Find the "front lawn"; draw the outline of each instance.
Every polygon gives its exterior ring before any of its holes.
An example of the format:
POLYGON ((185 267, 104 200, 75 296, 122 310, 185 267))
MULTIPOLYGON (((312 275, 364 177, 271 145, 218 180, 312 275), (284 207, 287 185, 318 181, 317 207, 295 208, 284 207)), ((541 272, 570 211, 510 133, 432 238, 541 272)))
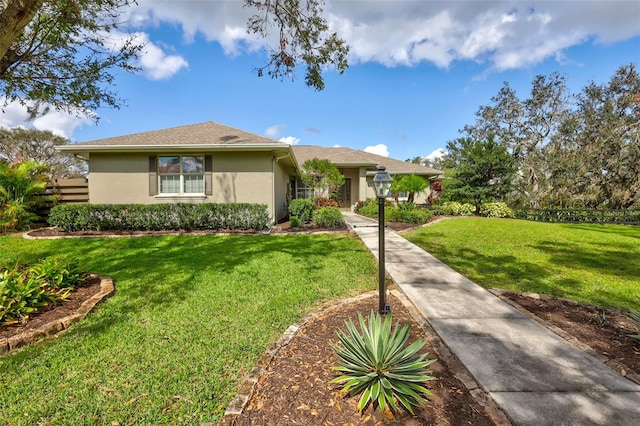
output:
POLYGON ((252 368, 267 346, 281 336, 285 329, 324 301, 345 297, 376 288, 377 267, 374 259, 357 238, 342 235, 220 237, 216 236, 147 237, 116 239, 77 239, 32 241, 13 236, 0 237, 0 263, 31 262, 49 256, 76 257, 87 270, 112 277, 117 285, 115 294, 69 332, 55 339, 0 357, 0 424, 21 425, 45 424, 66 425, 93 424, 125 425, 134 424, 184 424, 217 423, 237 389, 239 381, 252 368))
POLYGON ((569 224, 554 224, 505 219, 469 218, 449 219, 404 235, 407 238, 473 281, 487 288, 493 287, 549 294, 581 301, 597 305, 622 309, 633 308, 640 309, 640 227, 613 225, 569 224))

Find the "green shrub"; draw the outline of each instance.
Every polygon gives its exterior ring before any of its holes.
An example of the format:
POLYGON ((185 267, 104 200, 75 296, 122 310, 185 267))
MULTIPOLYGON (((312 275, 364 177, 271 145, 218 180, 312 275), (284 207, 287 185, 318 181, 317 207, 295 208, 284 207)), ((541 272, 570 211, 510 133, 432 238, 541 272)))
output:
POLYGON ((415 208, 411 210, 404 210, 400 208, 396 207, 388 207, 385 211, 385 220, 391 222, 411 223, 418 224, 423 224, 428 222, 432 218, 433 214, 430 210, 419 208, 415 208))
POLYGON ((378 214, 379 208, 377 204, 367 204, 360 207, 360 208, 358 212, 360 215, 371 218, 377 218, 378 214))
POLYGON ((513 211, 508 207, 506 203, 502 202, 496 202, 492 203, 482 203, 480 210, 480 215, 492 218, 506 218, 513 217, 513 211))
POLYGON ((301 223, 300 219, 296 216, 290 216, 290 226, 293 227, 297 227, 301 225, 301 223))
POLYGON ((416 207, 415 203, 411 202, 406 202, 402 203, 399 203, 397 207, 399 210, 404 211, 411 211, 416 209, 416 207))
POLYGON ((21 265, 17 265, 11 268, 0 268, 0 324, 11 324, 20 322, 28 319, 29 315, 38 309, 50 304, 54 305, 67 298, 71 290, 79 286, 86 276, 79 268, 75 261, 62 261, 55 259, 47 259, 28 267, 21 265))
POLYGON ((392 330, 392 315, 387 315, 383 323, 381 316, 372 311, 367 325, 361 313, 358 314, 362 335, 350 319, 346 324, 347 333, 337 332, 341 345, 333 347, 342 364, 331 368, 344 374, 332 380, 331 383, 345 383, 343 390, 351 395, 362 394, 357 406, 362 413, 371 402, 383 412, 388 405, 392 412, 397 411, 396 399, 413 415, 413 406, 417 406, 424 400, 421 394, 430 395, 432 393, 421 384, 436 378, 428 375, 430 371, 425 368, 437 360, 424 360, 429 353, 417 354, 425 343, 420 339, 405 348, 411 327, 407 324, 397 326, 392 330))
POLYGON ((475 207, 470 203, 466 203, 462 204, 457 202, 444 202, 440 208, 443 213, 447 215, 455 215, 468 216, 473 215, 475 211, 475 207))
POLYGON ((36 212, 37 207, 54 201, 55 197, 44 194, 48 180, 46 166, 35 161, 28 161, 11 165, 0 158, 0 231, 22 230, 40 219, 36 212))
POLYGON ((300 199, 294 199, 290 201, 289 206, 289 216, 296 216, 300 221, 303 224, 309 223, 311 221, 314 208, 314 200, 310 198, 304 198, 300 199))
POLYGON ((147 205, 137 204, 130 205, 106 204, 66 204, 55 206, 51 211, 49 217, 49 224, 60 228, 67 232, 85 230, 251 230, 263 230, 269 226, 270 220, 266 205, 262 204, 237 203, 217 204, 211 203, 193 204, 177 203, 179 204, 151 204, 147 205))
POLYGON ((313 212, 313 216, 312 221, 316 226, 325 227, 330 227, 339 226, 344 224, 344 218, 339 208, 335 207, 324 207, 313 212))

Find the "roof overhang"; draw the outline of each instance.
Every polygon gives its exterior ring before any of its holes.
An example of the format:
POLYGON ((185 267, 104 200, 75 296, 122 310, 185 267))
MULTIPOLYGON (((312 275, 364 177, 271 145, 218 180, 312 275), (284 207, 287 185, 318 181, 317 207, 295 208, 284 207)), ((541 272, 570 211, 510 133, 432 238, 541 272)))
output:
POLYGON ((196 152, 209 152, 213 151, 224 152, 271 152, 293 156, 289 145, 249 144, 230 144, 226 145, 214 144, 187 144, 147 145, 97 145, 71 144, 54 147, 59 151, 77 155, 87 159, 91 153, 169 153, 196 152))

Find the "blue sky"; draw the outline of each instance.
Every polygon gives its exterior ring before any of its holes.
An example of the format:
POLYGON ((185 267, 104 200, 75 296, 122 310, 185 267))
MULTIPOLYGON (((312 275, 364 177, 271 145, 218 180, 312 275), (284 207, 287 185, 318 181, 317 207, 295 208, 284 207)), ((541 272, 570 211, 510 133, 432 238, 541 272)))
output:
POLYGON ((138 5, 124 12, 126 31, 136 32, 147 47, 139 63, 143 70, 137 74, 118 73, 114 88, 127 103, 119 110, 104 109, 93 112, 101 118, 97 123, 55 112, 31 122, 25 121, 26 113, 17 105, 10 105, 0 119, 0 127, 24 126, 51 130, 77 142, 202 122, 210 120, 290 143, 329 146, 347 146, 401 159, 428 155, 460 136, 458 130, 474 121, 478 106, 487 104, 506 80, 524 99, 535 76, 556 71, 567 76, 571 91, 577 93, 587 82, 606 83, 618 67, 634 62, 640 65, 640 2, 633 0, 565 1, 355 1, 326 1, 325 15, 331 25, 351 46, 350 66, 342 77, 332 70, 325 71, 326 89, 320 93, 304 85, 302 73, 295 82, 258 78, 253 70, 265 61, 264 40, 253 40, 244 29, 249 10, 242 8, 242 1, 174 0, 140 0, 138 5))

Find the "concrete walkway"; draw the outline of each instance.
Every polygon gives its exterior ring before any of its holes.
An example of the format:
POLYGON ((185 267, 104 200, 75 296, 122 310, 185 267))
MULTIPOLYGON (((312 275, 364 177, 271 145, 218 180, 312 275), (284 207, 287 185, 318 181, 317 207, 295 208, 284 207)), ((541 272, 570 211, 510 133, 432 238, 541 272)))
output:
MULTIPOLYGON (((393 231, 387 229, 385 241, 386 270, 396 284, 422 313, 444 342, 465 366, 479 384, 495 401, 515 425, 617 425, 640 425, 640 386, 626 379, 592 356, 587 354, 463 276, 393 231)), ((345 219, 373 254, 378 258, 378 235, 377 222, 346 212, 345 219)))

